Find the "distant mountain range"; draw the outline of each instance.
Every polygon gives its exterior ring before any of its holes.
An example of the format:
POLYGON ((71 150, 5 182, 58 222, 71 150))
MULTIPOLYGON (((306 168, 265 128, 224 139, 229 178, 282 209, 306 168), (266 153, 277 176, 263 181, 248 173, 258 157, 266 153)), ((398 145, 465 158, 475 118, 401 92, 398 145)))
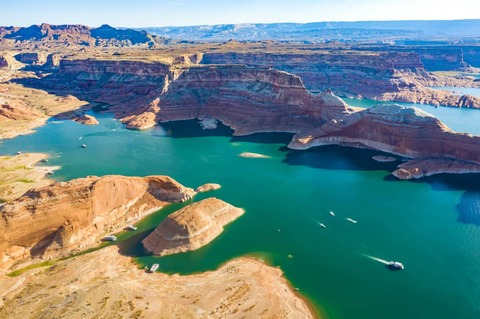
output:
POLYGON ((223 41, 231 39, 240 40, 313 40, 317 41, 332 40, 363 40, 384 38, 385 40, 403 38, 413 39, 462 37, 460 38, 480 36, 480 19, 472 20, 429 20, 407 21, 373 21, 351 22, 325 22, 303 23, 239 24, 167 27, 149 27, 140 29, 156 35, 173 39, 215 41, 223 41))
POLYGON ((0 27, 0 39, 12 40, 18 42, 32 42, 48 44, 74 45, 93 46, 115 46, 119 47, 123 46, 140 45, 154 45, 158 43, 163 43, 165 39, 142 30, 122 29, 117 29, 107 25, 103 25, 97 28, 92 28, 82 25, 52 25, 45 23, 39 25, 34 25, 27 27, 0 27))

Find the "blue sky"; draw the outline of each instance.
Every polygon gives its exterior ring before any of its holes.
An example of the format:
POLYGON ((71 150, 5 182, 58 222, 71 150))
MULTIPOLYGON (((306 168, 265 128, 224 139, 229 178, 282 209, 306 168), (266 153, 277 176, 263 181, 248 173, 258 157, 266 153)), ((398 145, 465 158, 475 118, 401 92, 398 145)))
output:
POLYGON ((341 21, 431 19, 471 19, 480 18, 478 7, 478 0, 457 0, 453 1, 431 0, 266 0, 94 0, 0 0, 0 25, 27 26, 44 22, 52 24, 83 24, 95 27, 105 23, 113 26, 134 27, 213 24, 246 23, 341 21))

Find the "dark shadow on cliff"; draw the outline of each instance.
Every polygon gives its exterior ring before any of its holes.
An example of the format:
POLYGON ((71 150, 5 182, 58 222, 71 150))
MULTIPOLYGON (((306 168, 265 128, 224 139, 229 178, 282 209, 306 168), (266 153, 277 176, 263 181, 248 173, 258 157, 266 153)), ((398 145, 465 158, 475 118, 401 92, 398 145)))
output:
POLYGON ((302 165, 314 168, 333 170, 345 170, 368 171, 372 171, 385 170, 390 172, 393 171, 400 162, 398 160, 394 162, 378 162, 372 159, 373 156, 378 155, 390 155, 382 152, 370 150, 336 146, 329 146, 316 147, 306 150, 299 150, 301 151, 292 150, 287 154, 283 162, 289 165, 302 165))

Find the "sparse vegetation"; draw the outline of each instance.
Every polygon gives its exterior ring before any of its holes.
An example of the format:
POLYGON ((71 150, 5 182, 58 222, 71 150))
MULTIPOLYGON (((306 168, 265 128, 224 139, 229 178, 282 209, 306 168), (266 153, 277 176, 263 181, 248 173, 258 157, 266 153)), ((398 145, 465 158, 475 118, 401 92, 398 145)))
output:
POLYGON ((17 179, 16 182, 25 183, 34 183, 35 181, 30 179, 24 178, 19 178, 21 179, 17 179))
POLYGON ((54 266, 55 262, 56 261, 50 260, 43 262, 31 265, 28 266, 20 269, 18 269, 7 274, 7 276, 11 277, 15 277, 20 275, 27 271, 38 268, 54 266))

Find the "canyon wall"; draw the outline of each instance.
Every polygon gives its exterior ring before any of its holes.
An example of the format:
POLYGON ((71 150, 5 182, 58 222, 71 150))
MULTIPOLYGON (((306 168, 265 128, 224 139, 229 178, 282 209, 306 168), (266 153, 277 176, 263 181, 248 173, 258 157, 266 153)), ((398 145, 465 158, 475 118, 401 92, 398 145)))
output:
MULTIPOLYGON (((459 79, 437 75, 427 72, 423 66, 421 56, 415 52, 346 51, 307 51, 303 54, 285 53, 241 53, 235 52, 213 53, 204 53, 201 63, 206 64, 241 64, 249 66, 266 66, 285 71, 299 76, 309 91, 314 92, 320 92, 330 88, 341 94, 359 96, 384 101, 393 101, 452 106, 457 107, 480 107, 480 99, 469 95, 459 96, 455 95, 450 92, 439 92, 427 87, 430 86, 478 86, 471 78, 459 79), (461 102, 466 100, 470 102, 461 102)), ((455 54, 454 59, 460 58, 455 54)), ((439 57, 435 57, 436 62, 439 57)))
POLYGON ((415 159, 425 159, 422 161, 414 160, 402 165, 394 175, 403 179, 418 178, 423 176, 446 172, 457 173, 480 172, 480 137, 469 134, 455 133, 433 116, 419 109, 406 107, 398 105, 378 105, 371 108, 353 113, 333 120, 305 134, 296 134, 288 147, 295 149, 306 149, 311 147, 331 144, 378 150, 415 159), (407 167, 410 172, 406 172, 407 167))
POLYGON ((133 177, 113 176, 97 177, 91 176, 66 182, 57 182, 41 188, 32 190, 15 200, 0 206, 0 212, 2 216, 0 223, 0 268, 8 268, 18 262, 26 262, 35 258, 55 258, 78 251, 84 250, 97 243, 100 238, 112 231, 119 230, 132 221, 140 218, 172 202, 178 202, 190 199, 196 193, 191 189, 183 186, 168 176, 133 177))
MULTIPOLYGON (((82 99, 106 102, 115 114, 132 129, 145 129, 163 121, 194 119, 217 119, 234 129, 236 135, 245 135, 260 132, 288 132, 297 133, 296 139, 289 146, 293 148, 306 148, 317 145, 334 144, 369 148, 413 158, 442 158, 480 164, 478 138, 452 132, 436 119, 417 110, 395 106, 379 106, 368 110, 360 111, 349 106, 330 91, 315 95, 307 91, 300 76, 271 68, 236 64, 169 65, 155 62, 84 60, 61 61, 58 72, 41 80, 42 85, 78 94, 82 99)), ((364 72, 377 76, 380 69, 389 84, 397 84, 397 92, 384 93, 386 99, 414 100, 425 103, 449 101, 459 107, 476 107, 479 98, 456 96, 457 100, 449 100, 453 95, 444 92, 431 90, 428 94, 420 89, 435 80, 434 76, 422 69, 397 71, 395 65, 404 66, 412 61, 418 64, 418 57, 406 54, 404 60, 396 60, 396 55, 384 55, 382 64, 374 65, 377 58, 365 59, 362 65, 364 72), (420 81, 417 74, 424 74, 420 81)), ((304 55, 289 57, 263 54, 261 58, 273 63, 283 63, 289 60, 305 67, 308 63, 304 55)), ((226 59, 213 61, 211 56, 204 54, 202 61, 224 63, 233 56, 220 54, 216 58, 226 59)), ((355 74, 355 59, 344 61, 331 57, 332 64, 349 65, 355 74)), ((260 57, 247 54, 236 54, 234 62, 248 63, 247 59, 256 59, 260 57)), ((365 80, 363 73, 364 89, 375 87, 379 82, 365 80)), ((466 171, 457 167, 452 172, 466 171)), ((338 73, 347 78, 346 73, 338 73)), ((474 171, 470 165, 468 171, 474 171)))
POLYGON ((303 128, 311 128, 346 111, 347 105, 329 91, 319 95, 312 95, 306 90, 301 79, 295 75, 265 67, 249 67, 241 65, 220 65, 168 66, 167 64, 132 61, 62 60, 57 73, 40 81, 42 87, 49 88, 60 94, 67 92, 78 95, 83 99, 111 104, 110 109, 132 129, 141 129, 150 127, 159 121, 214 118, 233 128, 236 134, 248 134, 261 131, 272 132, 278 131, 297 132, 303 128))

